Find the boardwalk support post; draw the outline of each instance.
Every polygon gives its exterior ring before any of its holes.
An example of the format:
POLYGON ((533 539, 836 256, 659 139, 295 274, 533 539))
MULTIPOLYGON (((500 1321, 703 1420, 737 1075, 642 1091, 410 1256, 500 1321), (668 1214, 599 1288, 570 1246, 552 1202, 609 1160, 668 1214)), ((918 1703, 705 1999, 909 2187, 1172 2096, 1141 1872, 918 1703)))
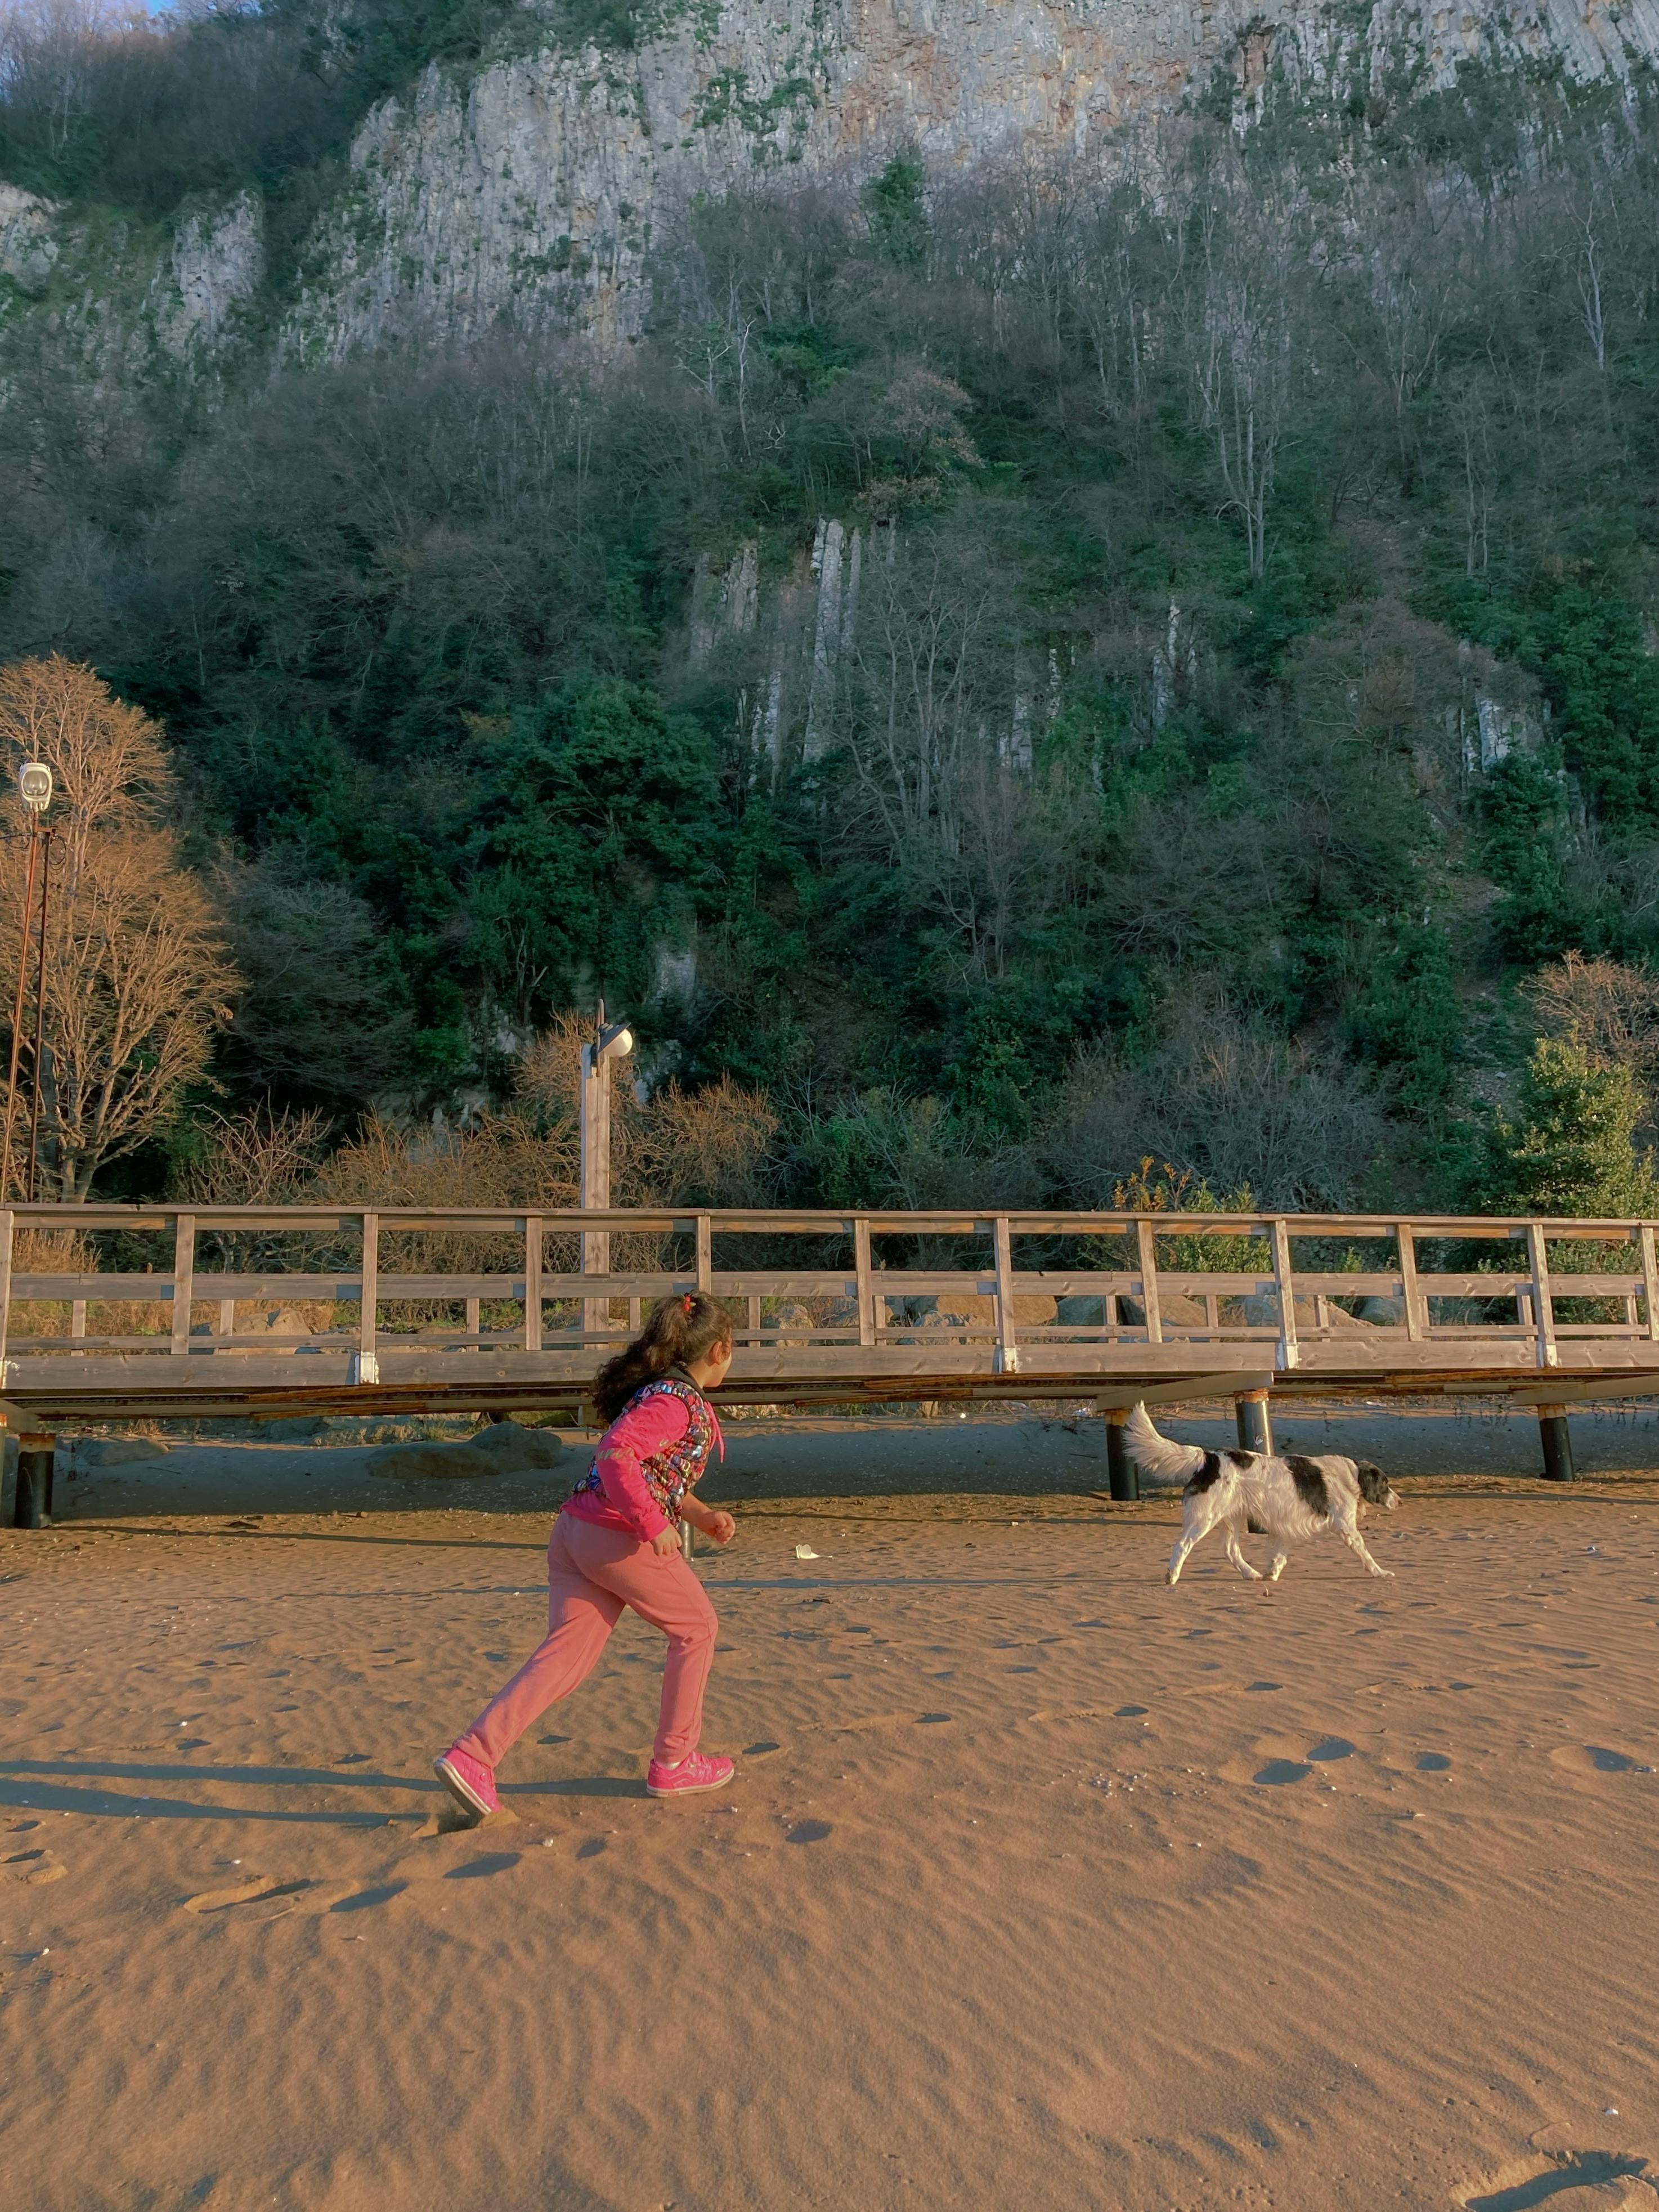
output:
POLYGON ((28 1431, 20 1434, 15 1492, 11 1524, 16 1528, 38 1529, 49 1526, 53 1498, 55 1437, 48 1432, 28 1431))
POLYGON ((1112 1407, 1106 1410, 1109 1490, 1114 1502, 1133 1502, 1139 1498, 1139 1469, 1127 1450, 1124 1431, 1132 1409, 1128 1407, 1112 1407))
POLYGON ((1273 1455, 1273 1448, 1268 1391, 1256 1390, 1242 1394, 1235 1401, 1237 1437, 1239 1449, 1267 1455, 1273 1455))
POLYGON ((1540 1405, 1537 1408, 1546 1479, 1554 1481, 1571 1482, 1576 1480, 1566 1406, 1551 1403, 1540 1405))

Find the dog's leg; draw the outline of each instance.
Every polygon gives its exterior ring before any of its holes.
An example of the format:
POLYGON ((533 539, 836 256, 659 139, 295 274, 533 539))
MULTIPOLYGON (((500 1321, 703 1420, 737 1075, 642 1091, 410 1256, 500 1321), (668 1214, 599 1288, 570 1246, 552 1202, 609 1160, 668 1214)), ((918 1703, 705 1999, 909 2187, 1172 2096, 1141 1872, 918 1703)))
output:
POLYGON ((1380 1578, 1392 1578, 1391 1571, 1382 1567, 1370 1554, 1359 1531, 1358 1513, 1355 1504, 1350 1503, 1338 1508, 1332 1516, 1332 1522, 1342 1540, 1356 1555, 1372 1576, 1380 1578))
POLYGON ((1281 1551, 1276 1553, 1273 1560, 1268 1578, 1271 1583, 1277 1583, 1288 1561, 1288 1554, 1281 1551))
POLYGON ((1236 1516, 1227 1522, 1226 1550, 1229 1559, 1244 1578, 1256 1580, 1262 1579, 1261 1573, 1249 1560, 1243 1552, 1240 1540, 1243 1528, 1240 1520, 1236 1516))
POLYGON ((1394 1578, 1392 1571, 1382 1568, 1370 1553, 1358 1528, 1344 1528, 1340 1531, 1343 1541, 1360 1559, 1370 1575, 1379 1578, 1394 1578))
POLYGON ((1184 1504, 1182 1532, 1172 1552, 1166 1577, 1169 1586, 1176 1585, 1190 1552, 1212 1531, 1216 1517, 1212 1496, 1207 1492, 1188 1497, 1184 1504))
POLYGON ((1172 1588, 1177 1582, 1187 1559, 1207 1529, 1193 1530, 1185 1529, 1174 1547, 1166 1575, 1166 1583, 1172 1588))

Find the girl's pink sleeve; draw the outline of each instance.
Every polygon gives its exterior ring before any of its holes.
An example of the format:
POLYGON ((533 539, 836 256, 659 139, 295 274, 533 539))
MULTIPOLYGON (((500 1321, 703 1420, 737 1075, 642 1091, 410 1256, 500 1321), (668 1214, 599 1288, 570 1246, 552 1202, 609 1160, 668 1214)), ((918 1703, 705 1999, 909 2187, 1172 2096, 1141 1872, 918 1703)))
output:
POLYGON ((665 1392, 618 1418, 605 1436, 596 1462, 605 1500, 627 1522, 641 1541, 648 1542, 671 1524, 650 1492, 639 1462, 680 1439, 690 1426, 690 1411, 683 1401, 665 1392))

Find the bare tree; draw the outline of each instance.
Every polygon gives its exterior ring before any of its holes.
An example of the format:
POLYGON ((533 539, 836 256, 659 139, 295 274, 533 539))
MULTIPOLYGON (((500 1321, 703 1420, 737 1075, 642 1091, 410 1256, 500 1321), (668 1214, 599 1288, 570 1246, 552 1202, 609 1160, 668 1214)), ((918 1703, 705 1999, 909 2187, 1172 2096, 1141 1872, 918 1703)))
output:
POLYGON ((1644 967, 1569 952, 1562 960, 1540 969, 1522 988, 1550 1035, 1565 1039, 1583 1051, 1594 1068, 1627 1068, 1649 1091, 1659 1082, 1659 977, 1644 967))
POLYGON ((1218 193, 1200 210, 1201 253, 1194 270, 1188 340, 1200 423, 1212 447, 1226 497, 1225 510, 1237 514, 1244 526, 1249 574, 1259 577, 1266 567, 1267 514, 1282 443, 1289 425, 1297 365, 1303 351, 1297 314, 1298 253, 1287 222, 1268 207, 1218 193))
MULTIPOLYGON (((0 671, 0 747, 14 760, 38 757, 52 767, 64 801, 56 833, 41 1021, 41 1152, 50 1182, 64 1199, 84 1200, 100 1165, 135 1151, 167 1121, 183 1090, 203 1075, 237 985, 218 917, 198 878, 179 865, 175 836, 155 819, 167 772, 160 731, 141 714, 115 699, 91 672, 56 658, 0 671)), ((26 872, 26 835, 9 809, 0 827, 0 963, 14 975, 24 952, 21 889, 26 872)), ((5 1112, 16 1116, 21 1102, 6 1097, 5 1112)))

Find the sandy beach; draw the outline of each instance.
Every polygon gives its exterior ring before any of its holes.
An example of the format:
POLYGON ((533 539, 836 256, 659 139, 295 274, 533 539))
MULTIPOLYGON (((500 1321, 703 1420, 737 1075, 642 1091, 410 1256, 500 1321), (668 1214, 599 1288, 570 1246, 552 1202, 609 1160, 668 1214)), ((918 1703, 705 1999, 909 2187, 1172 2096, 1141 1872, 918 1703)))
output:
POLYGON ((0 2196, 19 2212, 738 2212, 738 2208, 1125 2208, 1123 2212, 1658 2206, 1659 2051, 1650 1992, 1659 1945, 1659 1480, 1605 1471, 1565 1493, 1518 1477, 1415 1480, 1370 1540, 1396 1580, 1372 1583, 1332 1543, 1298 1553, 1276 1591, 1242 1585, 1212 1544, 1172 1593, 1162 1583, 1178 1508, 1018 1490, 743 1498, 732 1549, 698 1563, 723 1620, 706 1741, 740 1758, 730 1792, 677 1807, 643 1797, 660 1644, 628 1619, 587 1688, 530 1735, 503 1771, 507 1813, 471 1832, 451 1826, 428 1761, 539 1635, 545 1511, 341 1486, 325 1512, 118 1504, 90 1484, 58 1529, 0 1535, 4 1735, 0 1771, 0 2196))

